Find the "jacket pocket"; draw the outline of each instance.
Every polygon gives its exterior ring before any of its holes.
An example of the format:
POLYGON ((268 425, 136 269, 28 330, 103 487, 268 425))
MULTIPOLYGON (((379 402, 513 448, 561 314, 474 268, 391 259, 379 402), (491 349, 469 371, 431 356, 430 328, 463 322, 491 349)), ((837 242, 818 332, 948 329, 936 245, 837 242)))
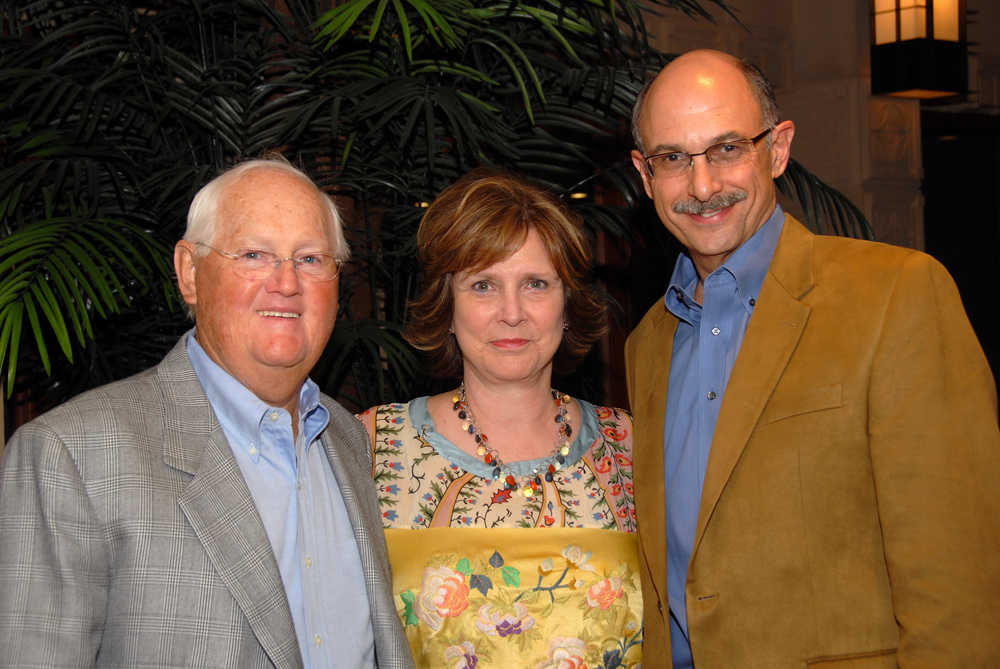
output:
POLYGON ((770 399, 762 412, 758 425, 764 425, 799 415, 843 406, 843 389, 841 383, 837 383, 793 393, 775 396, 770 399))
POLYGON ((809 669, 897 669, 896 654, 896 648, 868 653, 820 658, 806 661, 809 669))

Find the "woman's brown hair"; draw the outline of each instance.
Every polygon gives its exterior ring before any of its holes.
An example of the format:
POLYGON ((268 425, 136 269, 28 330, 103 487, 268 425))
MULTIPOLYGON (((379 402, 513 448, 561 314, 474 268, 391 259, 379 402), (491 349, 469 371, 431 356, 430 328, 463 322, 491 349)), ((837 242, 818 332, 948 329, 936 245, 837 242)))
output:
POLYGON ((593 255, 592 246, 579 216, 571 211, 562 200, 514 173, 485 168, 477 168, 443 191, 424 215, 417 235, 418 255, 423 273, 419 297, 411 303, 406 338, 413 346, 426 354, 431 372, 440 377, 453 378, 462 374, 462 355, 454 337, 450 335, 454 304, 452 276, 460 272, 476 272, 508 258, 522 246, 532 228, 537 231, 566 290, 564 319, 568 326, 553 362, 558 373, 568 373, 578 365, 594 343, 608 331, 608 306, 586 281, 593 255))

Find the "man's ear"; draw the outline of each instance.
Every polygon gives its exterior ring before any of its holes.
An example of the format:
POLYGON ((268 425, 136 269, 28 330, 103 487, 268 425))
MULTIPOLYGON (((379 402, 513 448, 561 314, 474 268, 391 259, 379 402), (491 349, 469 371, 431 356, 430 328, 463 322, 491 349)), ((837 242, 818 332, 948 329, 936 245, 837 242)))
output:
POLYGON ((634 165, 642 177, 646 192, 649 197, 653 199, 653 194, 650 183, 650 176, 647 172, 645 158, 642 153, 637 150, 632 150, 631 155, 634 165))
POLYGON ((185 302, 193 308, 197 304, 195 279, 196 269, 196 246, 189 241, 181 240, 175 245, 174 260, 175 272, 177 276, 178 286, 185 302))
POLYGON ((772 178, 776 178, 782 174, 785 170, 790 156, 790 148, 795 131, 794 124, 791 120, 786 120, 778 124, 772 132, 772 178))

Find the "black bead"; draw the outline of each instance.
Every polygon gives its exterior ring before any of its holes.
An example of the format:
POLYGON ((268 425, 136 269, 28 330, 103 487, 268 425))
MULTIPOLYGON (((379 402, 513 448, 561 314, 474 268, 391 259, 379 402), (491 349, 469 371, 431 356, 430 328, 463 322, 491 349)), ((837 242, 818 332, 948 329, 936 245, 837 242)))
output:
POLYGON ((464 410, 460 410, 458 414, 457 414, 459 418, 463 420, 467 418, 467 414, 464 410))
POLYGON ((501 470, 498 466, 493 470, 492 475, 492 479, 496 480, 500 479, 501 474, 501 470))
POLYGON ((548 482, 552 482, 554 477, 552 473, 548 471, 545 475, 545 480, 548 482))
POLYGON ((566 423, 565 428, 566 436, 568 437, 572 436, 573 431, 571 425, 567 424, 566 423))

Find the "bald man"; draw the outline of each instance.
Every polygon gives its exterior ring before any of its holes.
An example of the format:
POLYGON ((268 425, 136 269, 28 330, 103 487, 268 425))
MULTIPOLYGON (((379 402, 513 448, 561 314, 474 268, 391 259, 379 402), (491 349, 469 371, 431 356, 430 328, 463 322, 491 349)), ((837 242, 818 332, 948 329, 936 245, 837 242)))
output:
POLYGON ((874 243, 814 235, 777 206, 773 179, 785 170, 795 129, 792 121, 781 121, 770 85, 756 68, 722 53, 698 50, 675 59, 642 91, 633 113, 634 161, 662 222, 688 249, 677 261, 664 301, 655 304, 629 339, 626 352, 630 397, 635 419, 635 484, 645 610, 644 666, 706 669, 807 667, 996 667, 1000 665, 1000 448, 994 381, 949 274, 936 262, 920 252, 874 243))

